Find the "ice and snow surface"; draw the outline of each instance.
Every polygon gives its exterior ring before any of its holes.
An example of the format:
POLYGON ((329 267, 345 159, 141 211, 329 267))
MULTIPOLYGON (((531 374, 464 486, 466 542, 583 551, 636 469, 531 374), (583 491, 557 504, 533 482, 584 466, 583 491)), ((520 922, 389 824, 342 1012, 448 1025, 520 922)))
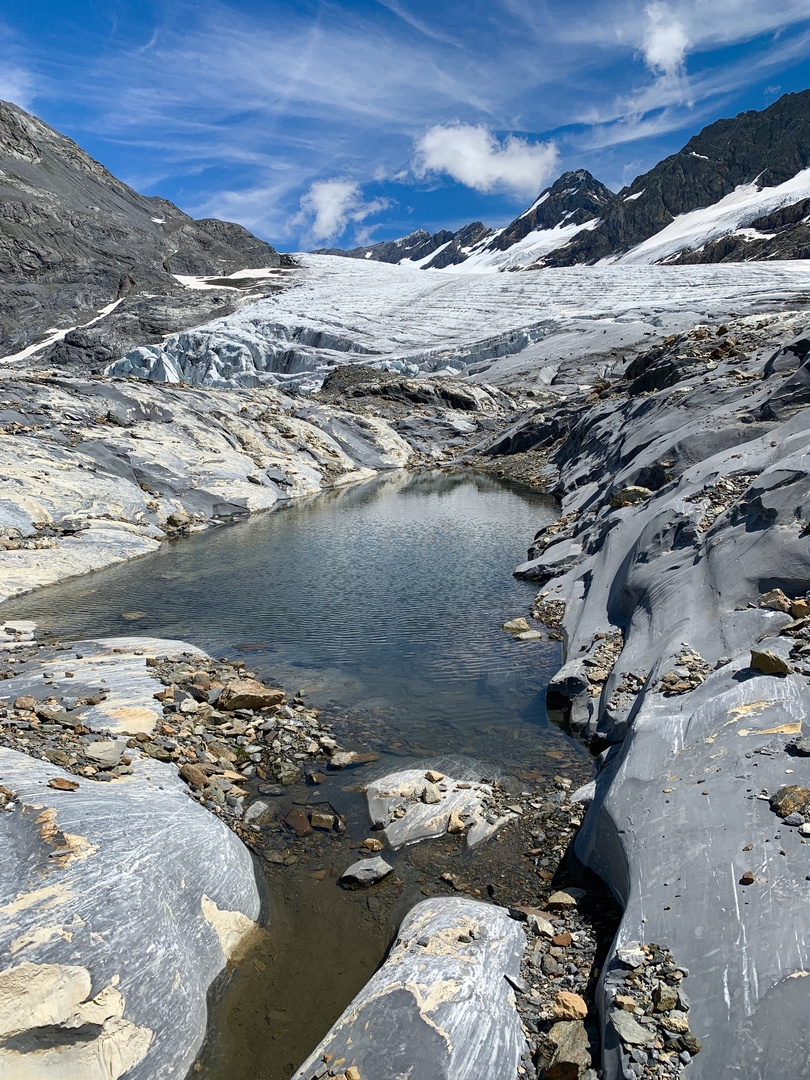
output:
POLYGON ((583 224, 562 224, 553 228, 534 230, 505 250, 488 250, 488 245, 492 243, 492 238, 487 238, 487 247, 473 251, 463 263, 447 267, 446 271, 458 273, 479 273, 483 271, 501 271, 528 267, 552 252, 565 246, 580 232, 593 229, 601 222, 599 218, 583 224))
POLYGON ((810 262, 791 262, 706 265, 674 267, 621 265, 539 270, 514 274, 447 274, 405 266, 327 256, 302 255, 302 270, 292 275, 290 287, 217 321, 170 337, 159 345, 139 347, 109 369, 111 374, 131 374, 154 380, 216 386, 280 385, 303 390, 315 390, 331 367, 352 362, 407 373, 449 371, 490 379, 498 365, 521 358, 543 367, 561 358, 572 335, 598 337, 605 346, 699 322, 724 318, 730 311, 742 314, 772 309, 806 293, 810 285, 810 262))

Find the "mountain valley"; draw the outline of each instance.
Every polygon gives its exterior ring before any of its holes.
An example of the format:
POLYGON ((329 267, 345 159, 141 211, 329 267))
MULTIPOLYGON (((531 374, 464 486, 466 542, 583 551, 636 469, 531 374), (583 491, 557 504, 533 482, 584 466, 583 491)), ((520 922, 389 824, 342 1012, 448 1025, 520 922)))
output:
POLYGON ((0 104, 0 1074, 102 1080, 231 1076, 227 1055, 258 1075, 277 1030, 293 1031, 294 1064, 280 1056, 266 1075, 322 1080, 804 1080, 810 1047, 802 1019, 807 1012, 810 745, 810 90, 707 128, 616 195, 584 170, 566 172, 500 230, 476 223, 351 250, 281 253, 232 222, 193 220, 168 201, 141 196, 40 120, 13 105, 0 104), (484 527, 466 511, 464 485, 472 477, 501 507, 529 492, 537 526, 520 538, 505 618, 495 599, 480 639, 490 634, 491 662, 476 656, 464 609, 431 608, 450 586, 408 563, 417 548, 427 567, 446 558, 445 577, 462 580, 484 549, 458 538, 484 532, 488 543, 511 551, 513 518, 494 514, 484 527), (413 728, 398 731, 372 660, 361 681, 349 667, 365 633, 404 663, 429 668, 435 640, 468 648, 463 695, 451 666, 431 692, 451 713, 454 700, 466 702, 441 735, 430 731, 435 702, 406 674, 390 689, 413 728), (121 623, 116 637, 81 623, 81 641, 45 629, 77 600, 121 623), (356 603, 335 630, 342 573, 366 596, 378 559, 391 570, 375 606, 356 603), (300 656, 280 675, 282 629, 324 643, 327 659, 314 675, 300 656), (346 527, 340 550, 320 545, 318 514, 296 513, 319 495, 346 527), (163 626, 193 593, 194 635, 149 633, 158 596, 163 626), (312 607, 302 610, 274 585, 308 576, 324 586, 312 607), (531 685, 506 722, 501 695, 519 656, 531 685), (355 508, 374 483, 411 499, 355 508), (263 558, 262 543, 281 543, 289 525, 290 558, 263 558), (307 956, 298 972, 273 967, 279 956, 307 956), (206 641, 238 652, 239 659, 208 655, 206 641))

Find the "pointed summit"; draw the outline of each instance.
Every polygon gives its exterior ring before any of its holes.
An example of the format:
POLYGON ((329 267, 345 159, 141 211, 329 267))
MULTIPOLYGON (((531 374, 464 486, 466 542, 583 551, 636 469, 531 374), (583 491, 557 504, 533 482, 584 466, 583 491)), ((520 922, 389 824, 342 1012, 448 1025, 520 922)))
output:
POLYGON ((542 192, 534 204, 495 237, 487 247, 492 250, 505 250, 534 231, 558 228, 562 226, 583 225, 602 217, 618 197, 588 171, 583 169, 563 173, 553 184, 542 192))

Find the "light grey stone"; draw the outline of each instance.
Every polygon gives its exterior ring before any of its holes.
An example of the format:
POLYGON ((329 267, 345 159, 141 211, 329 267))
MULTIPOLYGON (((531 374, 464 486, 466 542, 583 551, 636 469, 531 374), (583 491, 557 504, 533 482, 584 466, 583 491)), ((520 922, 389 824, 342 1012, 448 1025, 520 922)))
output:
POLYGON ((359 860, 348 868, 341 876, 341 881, 351 884, 366 885, 374 884, 393 872, 393 867, 380 856, 359 860))
POLYGON ((295 1074, 293 1080, 308 1080, 326 1052, 344 1060, 341 1069, 354 1064, 362 1077, 389 1080, 409 1074, 428 1080, 476 1080, 516 1076, 525 1045, 513 990, 504 974, 518 979, 525 938, 520 926, 502 909, 461 897, 422 901, 406 916, 385 962, 295 1074), (459 942, 459 936, 472 936, 473 929, 478 935, 470 942, 459 942))
POLYGON ((630 1046, 644 1046, 651 1045, 655 1040, 655 1031, 639 1023, 626 1011, 620 1009, 611 1011, 610 1020, 623 1044, 630 1046))

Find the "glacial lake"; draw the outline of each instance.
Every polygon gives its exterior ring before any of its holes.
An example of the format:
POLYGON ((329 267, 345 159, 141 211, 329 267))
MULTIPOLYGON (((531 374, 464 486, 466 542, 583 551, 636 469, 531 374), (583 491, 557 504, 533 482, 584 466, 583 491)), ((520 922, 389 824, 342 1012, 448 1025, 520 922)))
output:
POLYGON ((180 540, 147 557, 37 592, 7 605, 10 614, 33 619, 62 639, 128 635, 169 637, 191 642, 216 655, 244 659, 249 670, 276 680, 333 718, 344 720, 376 749, 405 756, 452 753, 475 756, 498 768, 528 767, 535 756, 563 743, 568 757, 572 744, 546 720, 545 685, 561 661, 556 641, 517 643, 500 628, 507 619, 527 614, 537 587, 511 576, 538 528, 556 518, 556 507, 546 495, 480 473, 401 472, 291 503, 254 519, 180 540))
POLYGON ((369 832, 362 786, 374 776, 418 763, 446 771, 471 765, 524 795, 554 790, 559 773, 582 784, 592 772, 587 751, 548 721, 545 706, 545 686, 560 664, 560 644, 553 640, 517 643, 501 627, 507 619, 528 614, 537 587, 511 576, 538 528, 557 518, 556 504, 541 493, 474 472, 399 472, 291 503, 243 522, 167 544, 153 555, 31 594, 5 605, 9 614, 33 619, 62 640, 143 634, 185 640, 219 656, 245 660, 247 669, 299 693, 331 723, 342 746, 379 754, 377 762, 329 774, 317 789, 300 783, 273 800, 276 819, 261 839, 285 851, 292 841, 281 821, 293 805, 324 803, 344 816, 347 834, 320 834, 292 846, 298 859, 293 866, 264 865, 268 935, 265 945, 211 991, 208 1038, 198 1063, 200 1080, 288 1080, 381 962, 401 920, 414 904, 435 892, 441 871, 459 875, 474 895, 486 897, 489 882, 523 897, 533 874, 519 830, 504 829, 496 840, 470 853, 439 838, 384 853, 396 872, 370 896, 339 887, 338 874, 357 857, 357 845, 369 832))

